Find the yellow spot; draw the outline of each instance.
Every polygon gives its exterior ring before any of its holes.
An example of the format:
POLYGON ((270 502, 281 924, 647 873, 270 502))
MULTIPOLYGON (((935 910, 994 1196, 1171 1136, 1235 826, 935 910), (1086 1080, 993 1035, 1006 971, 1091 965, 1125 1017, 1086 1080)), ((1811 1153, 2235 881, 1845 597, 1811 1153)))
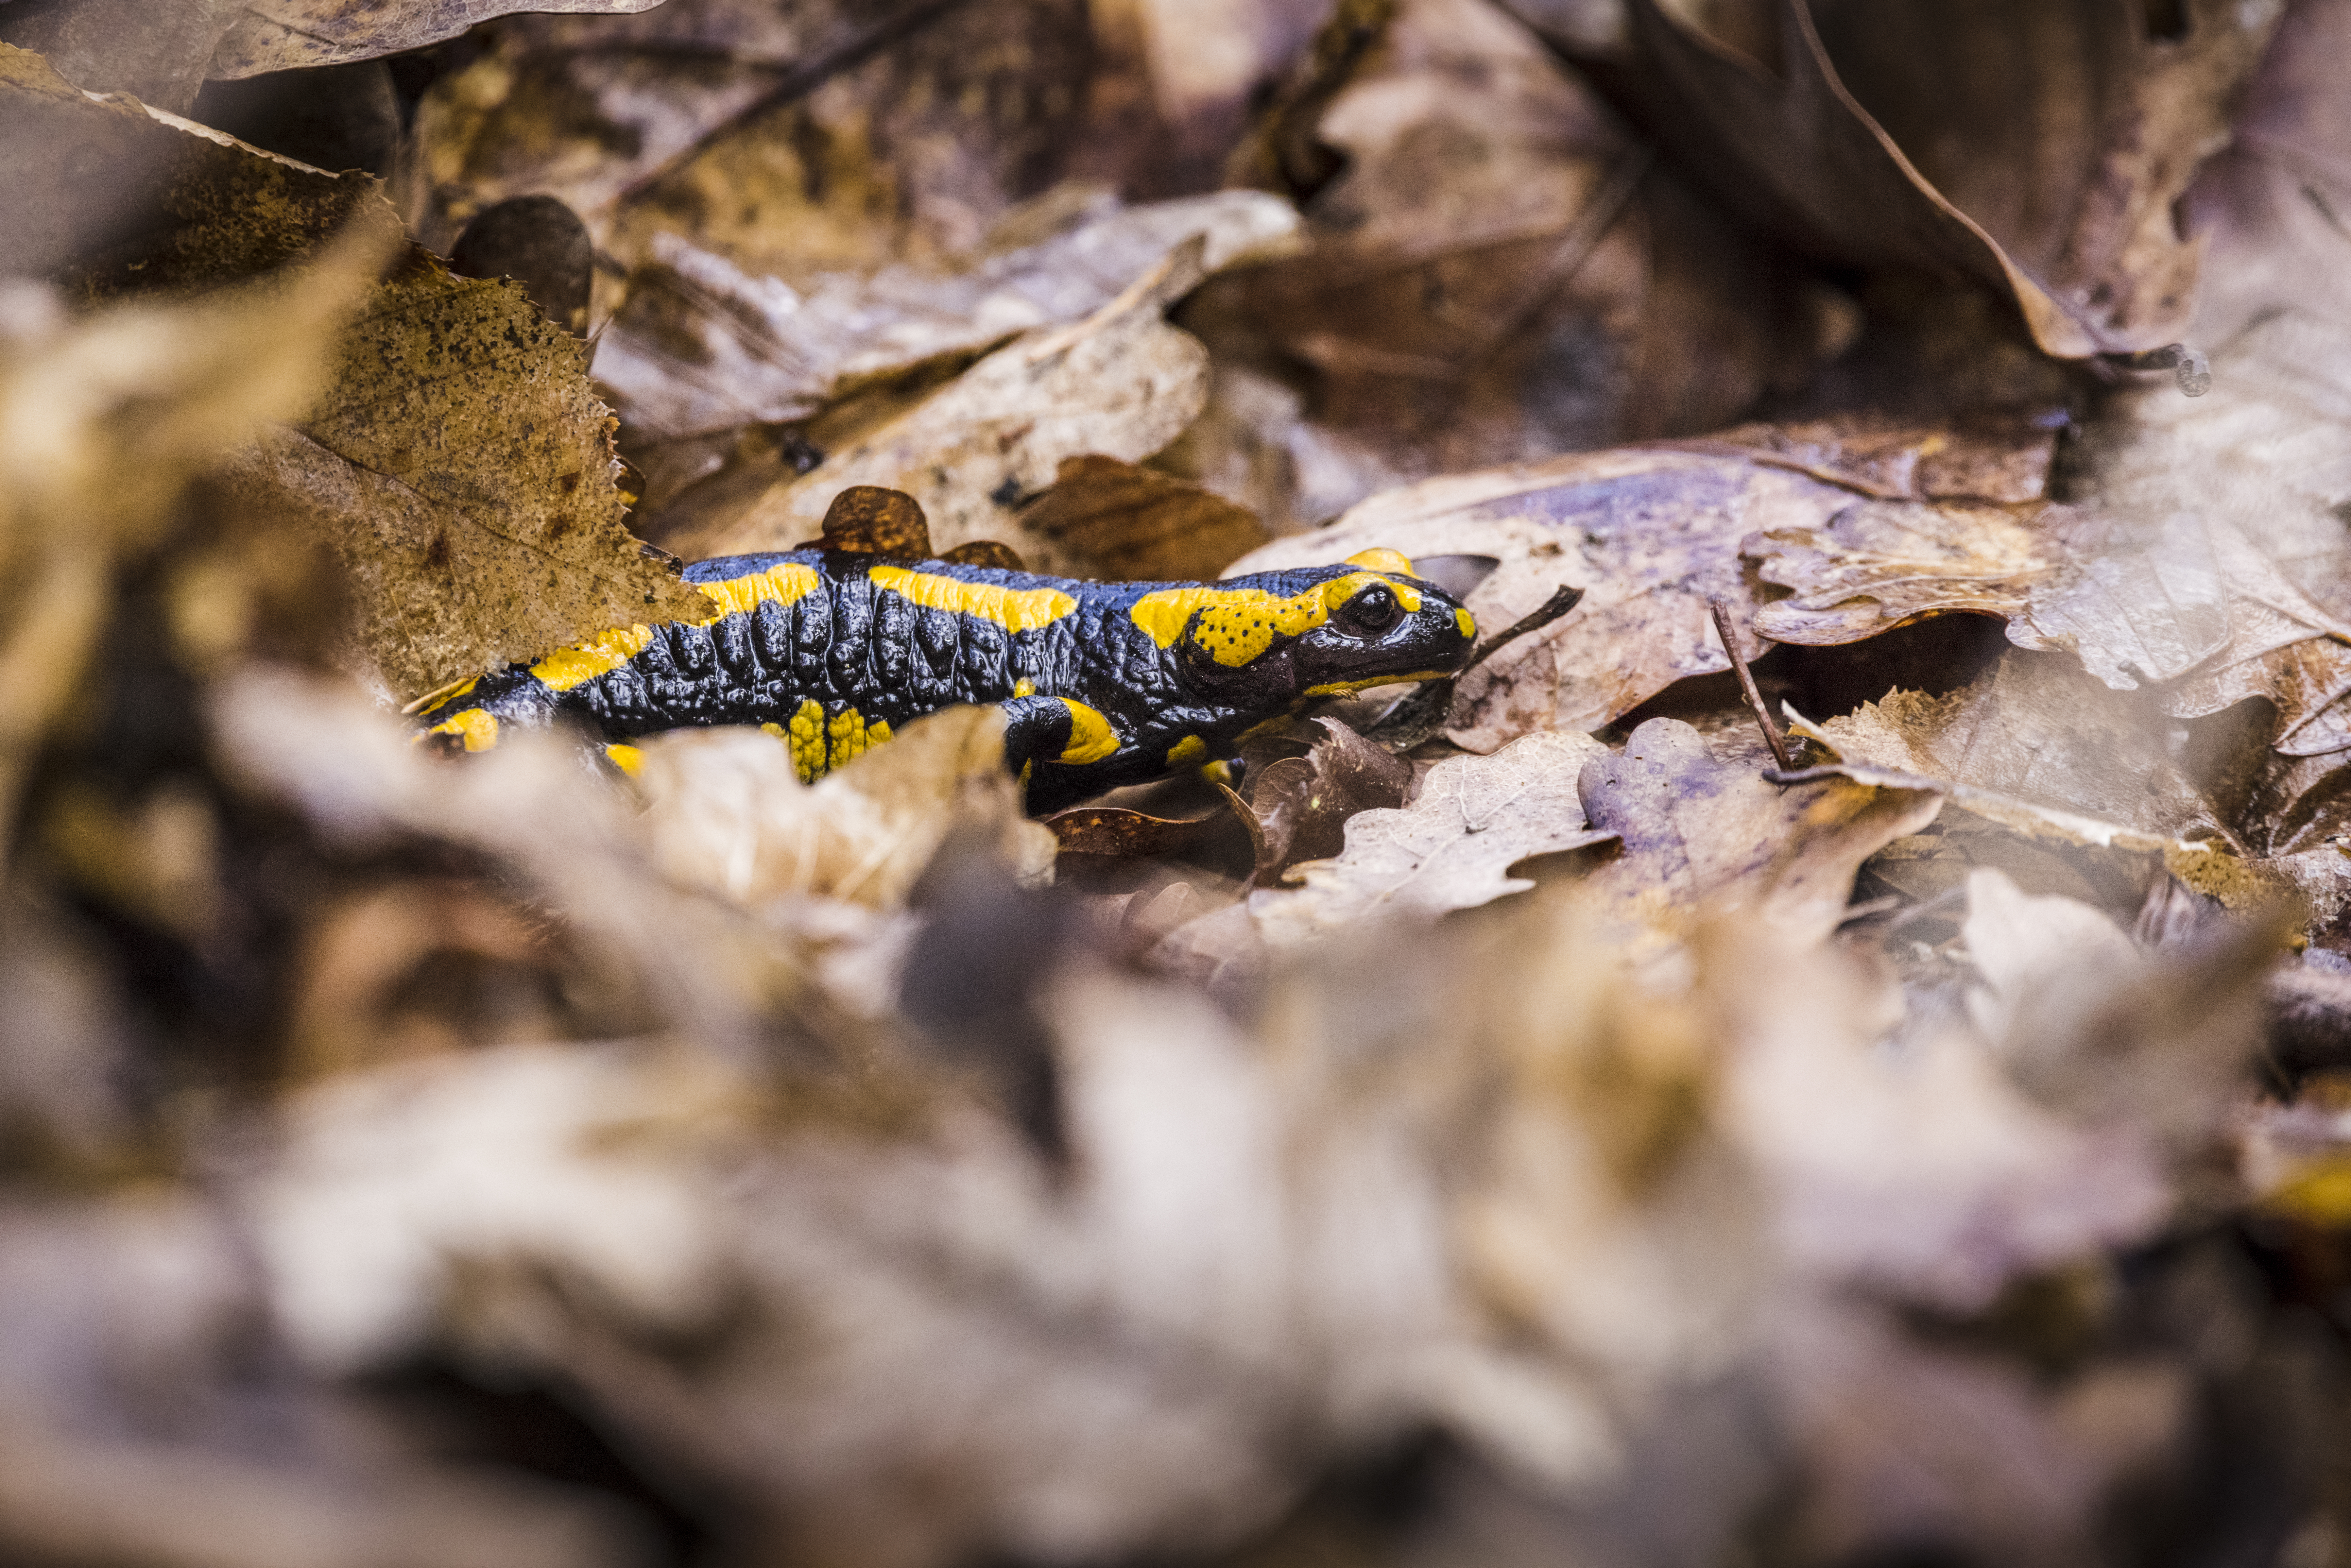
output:
POLYGON ((1400 674, 1385 674, 1359 680, 1328 683, 1307 687, 1303 695, 1309 696, 1322 696, 1352 694, 1387 685, 1415 683, 1444 678, 1445 672, 1425 671, 1400 674))
POLYGON ((1104 716, 1089 706, 1066 697, 1059 699, 1071 713, 1072 724, 1071 737, 1057 759, 1062 763, 1079 765, 1099 761, 1113 754, 1122 742, 1104 716))
POLYGON ((1374 584, 1390 588, 1408 613, 1421 608, 1421 594, 1408 585, 1373 572, 1361 571, 1333 580, 1298 595, 1282 598, 1257 589, 1226 589, 1202 585, 1161 591, 1142 596, 1130 610, 1131 618, 1163 648, 1171 647, 1189 626, 1198 644, 1218 664, 1234 667, 1246 665, 1266 652, 1278 637, 1294 637, 1326 622, 1330 615, 1356 593, 1374 584))
POLYGON ((828 719, 820 705, 812 699, 804 701, 787 724, 763 723, 761 730, 785 742, 790 753, 796 775, 805 783, 814 784, 819 778, 891 739, 893 733, 887 721, 866 721, 856 709, 848 709, 828 719))
POLYGON ((1238 780, 1231 763, 1219 758, 1204 766, 1201 769, 1201 776, 1207 780, 1231 788, 1237 787, 1238 780))
POLYGON ((469 753, 486 750, 496 746, 499 729, 499 720, 486 709, 476 707, 464 710, 427 730, 427 734, 450 734, 463 737, 464 750, 469 753))
POLYGON ((1171 768, 1177 768, 1196 763, 1207 755, 1208 748, 1205 740, 1197 736, 1188 736, 1178 741, 1166 754, 1166 764, 1171 768))
POLYGON ((628 777, 634 778, 641 776, 643 764, 643 754, 640 747, 624 743, 609 743, 603 748, 605 756, 628 777))
POLYGON ((1034 682, 1025 677, 1016 681, 1013 692, 1014 697, 1021 697, 1034 695, 1035 691, 1034 682))
POLYGON ((879 565, 868 568, 868 578, 878 587, 898 594, 922 607, 967 614, 988 621, 1013 632, 1042 628, 1075 612, 1076 600, 1054 589, 1013 590, 993 584, 972 582, 902 567, 879 565))
POLYGON ((868 723, 857 710, 852 708, 833 716, 828 726, 829 747, 827 763, 828 768, 837 768, 891 738, 891 731, 885 720, 868 723))
POLYGON ((588 643, 559 650, 533 665, 530 673, 552 691, 567 691, 610 672, 638 653, 649 643, 653 633, 649 626, 641 624, 606 631, 588 643))
MULTIPOLYGON (((802 782, 811 784, 827 770, 824 714, 821 706, 813 699, 804 700, 781 734, 789 747, 796 773, 802 782)), ((770 725, 762 727, 775 733, 778 727, 770 725)))
POLYGON ((478 683, 479 675, 453 681, 412 701, 400 710, 404 716, 422 713, 459 698, 470 693, 478 683))
POLYGON ((1457 623, 1464 638, 1474 640, 1477 634, 1477 627, 1473 615, 1465 608, 1456 610, 1457 623))
POLYGON ((816 570, 800 563, 786 562, 746 576, 695 585, 718 607, 707 617, 692 623, 705 626, 729 614, 753 612, 761 602, 770 601, 788 606, 819 590, 822 581, 816 570))
POLYGON ((1345 564, 1351 565, 1383 573, 1413 574, 1412 561, 1400 552, 1388 549, 1375 548, 1362 551, 1346 559, 1345 564))

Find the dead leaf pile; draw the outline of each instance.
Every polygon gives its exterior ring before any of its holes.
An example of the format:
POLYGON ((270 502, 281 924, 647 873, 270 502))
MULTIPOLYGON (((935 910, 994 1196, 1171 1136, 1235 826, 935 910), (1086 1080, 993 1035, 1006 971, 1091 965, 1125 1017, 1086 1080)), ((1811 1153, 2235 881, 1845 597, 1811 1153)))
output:
POLYGON ((243 5, 0 4, 0 1559, 151 1568, 434 1564, 2337 1564, 2351 1553, 2351 555, 2346 0, 2129 5, 1645 0, 258 0, 243 5), (1107 579, 1195 580, 1395 549, 1470 605, 1484 641, 1459 682, 1270 716, 1228 759, 1030 821, 991 709, 931 714, 810 786, 756 727, 645 737, 623 775, 553 734, 450 758, 414 747, 400 704, 600 632, 700 612, 675 558, 825 543, 1107 579))

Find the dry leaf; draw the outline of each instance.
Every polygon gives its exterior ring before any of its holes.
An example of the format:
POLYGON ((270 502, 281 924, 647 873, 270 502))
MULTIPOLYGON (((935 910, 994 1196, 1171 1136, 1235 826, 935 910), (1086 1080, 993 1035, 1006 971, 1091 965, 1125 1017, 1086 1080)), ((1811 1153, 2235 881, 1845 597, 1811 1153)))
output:
POLYGON ((829 0, 779 6, 759 0, 672 0, 633 17, 509 18, 495 25, 485 55, 435 83, 416 111, 414 174, 402 199, 422 242, 444 246, 477 211, 516 194, 555 194, 581 216, 602 252, 632 267, 649 256, 655 235, 674 232, 753 276, 774 275, 797 287, 820 274, 951 257, 975 248, 1007 209, 1052 185, 1071 155, 1089 65, 1081 0, 1018 0, 985 8, 877 8, 829 0))
MULTIPOLYGON (((1853 493, 1781 467, 1699 454, 1635 448, 1432 480, 1372 498, 1316 532, 1278 541, 1232 564, 1236 573, 1337 561, 1364 548, 1394 548, 1411 557, 1481 556, 1501 563, 1466 601, 1481 627, 1497 632, 1537 609, 1562 585, 1583 588, 1586 596, 1572 613, 1507 649, 1461 680, 1449 719, 1448 739, 1483 752, 1534 729, 1596 730, 1684 677, 1729 669, 1708 610, 1717 597, 1734 606, 1734 625, 1746 622, 1751 591, 1739 565, 1738 542, 1747 532, 1811 525, 1853 503, 1853 493)), ((1742 636, 1742 652, 1754 659, 1764 644, 1742 636)))
POLYGON ((1966 499, 2011 504, 2038 500, 2044 494, 2061 422, 2044 414, 1981 414, 1939 424, 1927 424, 1882 413, 1857 412, 1827 418, 1786 423, 1742 425, 1687 444, 1700 450, 1725 448, 1749 453, 1884 500, 1966 499))
POLYGON ((1819 526, 1765 530, 1749 537, 1740 547, 1763 580, 1795 591, 1759 608, 1754 630, 1775 642, 1831 645, 1867 638, 1928 615, 1966 612, 2008 617, 2022 612, 2054 571, 2059 547, 2026 514, 1999 507, 1876 501, 1847 507, 1819 526))
POLYGON ((2009 652, 1969 686, 1940 697, 1896 690, 1853 713, 1807 727, 1844 760, 1949 780, 2175 839, 2214 828, 2211 808, 2171 756, 2166 717, 2149 695, 2113 692, 2063 656, 2009 652))
POLYGON ((1079 566, 1070 549, 1023 527, 1014 507, 1051 483, 1063 458, 1095 453, 1137 461, 1165 446, 1199 411, 1206 394, 1207 356, 1198 342, 1162 319, 1167 303, 1189 291, 1201 277, 1204 241, 1196 235, 1095 314, 1072 326, 1016 341, 804 476, 778 486, 722 530, 678 543, 689 554, 712 554, 787 548, 810 536, 836 492, 861 483, 899 489, 915 497, 930 519, 934 545, 946 550, 983 538, 1008 542, 1033 570, 1056 573, 1079 566))
POLYGON ((1077 575, 1110 580, 1200 580, 1221 577, 1228 563, 1266 541, 1266 531, 1252 514, 1206 489, 1111 457, 1092 455, 1062 459, 1051 486, 1020 509, 1019 522, 1030 535, 1048 540, 1064 559, 1080 564, 1077 575))
POLYGON ((1645 946, 1685 936, 1698 908, 1739 909, 1799 946, 1823 942, 1844 918, 1855 875, 1863 862, 1888 842, 1931 822, 1942 803, 1934 794, 1918 789, 1785 788, 1766 782, 1749 764, 1719 762, 1698 731, 1678 720, 1653 719, 1635 728, 1621 753, 1603 753, 1583 768, 1580 798, 1594 829, 1619 837, 1624 848, 1575 884, 1575 897, 1591 904, 1615 939, 1645 946))
POLYGON ((1249 911, 1269 941, 1288 945, 1333 934, 1357 922, 1432 917, 1531 889, 1536 883, 1508 875, 1521 860, 1604 843, 1615 831, 1588 828, 1575 785, 1584 762, 1605 752, 1599 743, 1581 735, 1539 733, 1523 737, 1489 757, 1451 758, 1432 768, 1410 807, 1364 810, 1346 819, 1344 851, 1335 859, 1292 865, 1286 878, 1304 884, 1299 891, 1261 889, 1249 897, 1249 911))
POLYGON ((214 78, 237 78, 266 72, 332 66, 416 49, 454 37, 485 21, 515 12, 614 15, 643 12, 662 4, 664 0, 244 0, 232 10, 222 8, 232 20, 204 70, 214 78))
POLYGON ((300 518, 339 551, 354 583, 353 663, 403 698, 623 626, 704 614, 707 602, 671 570, 645 557, 627 529, 614 476, 609 416, 585 378, 585 346, 543 316, 515 284, 459 279, 421 253, 383 286, 343 341, 330 392, 296 428, 272 435, 230 478, 241 497, 300 518))
POLYGON ((1758 0, 1719 13, 1745 33, 1732 42, 1708 33, 1707 22, 1652 0, 1630 0, 1631 33, 1652 73, 1635 90, 1642 117, 1734 202, 1806 250, 1848 263, 1963 272, 2011 295, 2044 350, 2067 358, 2157 348, 2183 337, 2192 308, 2199 251, 2175 230, 2171 209, 2222 133, 2232 100, 2257 64, 2283 5, 2188 0, 2156 34, 2161 16, 2088 4, 1913 5, 1891 12, 1865 1, 1758 0))
POLYGON ((1310 519, 1397 480, 1724 425, 1753 403, 1779 347, 1771 291, 1771 261, 1698 204, 1521 26, 1485 0, 1407 0, 1373 25, 1335 22, 1365 32, 1339 81, 1318 88, 1310 131, 1334 175, 1292 185, 1307 216, 1307 254, 1213 284, 1186 318, 1220 353, 1245 367, 1309 370, 1309 425, 1283 440, 1301 470, 1342 453, 1356 481, 1299 512, 1310 519))
POLYGON ((1297 862, 1336 858, 1345 852, 1345 823, 1365 810, 1398 810, 1405 806, 1414 782, 1413 766, 1337 720, 1326 717, 1314 720, 1322 731, 1301 756, 1280 757, 1251 769, 1247 807, 1256 824, 1253 839, 1256 854, 1253 880, 1259 885, 1274 885, 1297 862))
POLYGON ((1280 247, 1298 222, 1287 204, 1258 192, 1228 192, 1181 201, 1126 208, 1106 196, 1093 202, 1060 233, 1018 248, 997 248, 946 274, 895 266, 869 276, 831 273, 798 290, 778 277, 754 277, 674 233, 655 235, 648 263, 632 277, 627 302, 601 338, 594 370, 631 425, 666 438, 803 418, 842 395, 853 384, 907 373, 934 360, 980 353, 1019 332, 1077 321, 1100 308, 1192 234, 1207 236, 1204 264, 1209 273, 1280 247))
POLYGON ((810 786, 798 781, 788 748, 776 738, 747 728, 683 732, 645 740, 641 780, 653 802, 645 819, 655 864, 673 880, 751 906, 797 896, 833 898, 885 909, 898 907, 941 843, 953 832, 989 845, 1024 882, 1050 881, 1056 847, 1053 832, 1022 816, 1018 785, 1003 763, 1000 712, 974 706, 918 718, 883 745, 810 786))

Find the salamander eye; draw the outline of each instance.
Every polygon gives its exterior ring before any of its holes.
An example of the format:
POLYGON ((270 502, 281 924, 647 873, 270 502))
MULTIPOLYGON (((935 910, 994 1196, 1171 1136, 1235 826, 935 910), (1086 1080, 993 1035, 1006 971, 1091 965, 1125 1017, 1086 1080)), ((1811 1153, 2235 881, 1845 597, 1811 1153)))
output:
POLYGON ((1359 635, 1376 636, 1393 628, 1403 617, 1404 610, 1396 595, 1388 587, 1374 586, 1366 588, 1348 600, 1336 616, 1343 629, 1359 635))

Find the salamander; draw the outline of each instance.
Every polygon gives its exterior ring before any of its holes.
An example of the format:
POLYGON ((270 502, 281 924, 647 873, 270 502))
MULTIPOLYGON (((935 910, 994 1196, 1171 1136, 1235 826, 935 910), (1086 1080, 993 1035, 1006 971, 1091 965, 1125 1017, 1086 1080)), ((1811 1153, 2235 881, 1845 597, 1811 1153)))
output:
POLYGON ((421 737, 472 752, 493 747, 506 728, 570 721, 626 770, 640 760, 632 739, 680 727, 758 725, 786 743, 799 778, 812 783, 921 716, 956 704, 996 704, 1006 712, 1006 762, 1023 780, 1029 810, 1045 813, 1115 787, 1155 779, 1182 767, 1229 757, 1242 734, 1312 699, 1453 674, 1467 662, 1477 630, 1468 612, 1393 550, 1367 550, 1340 566, 1268 572, 1208 582, 1096 582, 979 565, 821 548, 702 559, 684 570, 711 603, 700 621, 629 626, 431 695, 420 719, 421 737))

